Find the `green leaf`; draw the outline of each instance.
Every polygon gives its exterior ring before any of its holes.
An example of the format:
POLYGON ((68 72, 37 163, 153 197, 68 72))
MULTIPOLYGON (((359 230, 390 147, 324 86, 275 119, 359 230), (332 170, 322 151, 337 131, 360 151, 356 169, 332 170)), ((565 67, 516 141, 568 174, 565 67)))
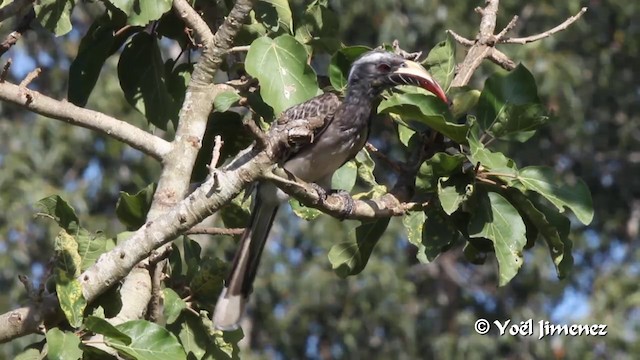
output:
POLYGON ((220 214, 224 225, 229 228, 242 228, 247 224, 250 214, 251 209, 250 207, 251 203, 248 196, 247 197, 244 192, 237 196, 229 203, 222 208, 220 214))
POLYGON ((122 332, 113 325, 106 320, 95 316, 88 316, 85 320, 84 324, 87 329, 97 334, 101 334, 109 338, 122 344, 127 345, 131 344, 132 340, 130 337, 122 332))
POLYGON ((80 338, 72 332, 64 332, 57 328, 53 328, 46 332, 47 348, 47 359, 52 360, 73 360, 82 358, 82 351, 80 348, 80 338))
POLYGON ((372 49, 364 46, 351 46, 339 50, 332 56, 329 67, 329 76, 330 82, 334 89, 341 92, 345 91, 347 86, 349 73, 352 63, 363 54, 372 49))
POLYGON ((128 30, 118 31, 121 27, 111 18, 107 11, 105 14, 96 20, 91 26, 81 41, 79 47, 78 54, 72 62, 69 69, 69 85, 67 97, 69 102, 81 107, 85 106, 91 93, 94 88, 106 59, 115 53, 136 29, 130 27, 128 30))
POLYGON ((184 259, 187 266, 187 272, 186 276, 189 280, 193 279, 195 275, 200 269, 201 255, 202 249, 198 242, 189 238, 185 236, 183 239, 183 245, 184 259))
POLYGON ((547 123, 549 119, 543 106, 539 104, 526 104, 520 105, 506 104, 501 113, 497 116, 496 121, 489 131, 494 137, 508 140, 512 140, 520 142, 525 142, 535 134, 535 130, 547 123))
POLYGON ((339 16, 329 7, 327 1, 312 1, 307 7, 302 17, 295 22, 296 25, 295 36, 299 41, 307 46, 309 54, 313 54, 314 49, 330 54, 334 54, 341 48, 342 44, 340 40, 340 29, 339 16))
POLYGON ((75 0, 40 0, 34 4, 34 8, 36 16, 36 20, 46 29, 52 32, 57 36, 63 35, 72 30, 71 17, 71 13, 75 4, 75 0))
POLYGON ((122 191, 116 205, 116 214, 121 223, 125 225, 129 231, 140 228, 146 221, 146 216, 150 208, 156 187, 154 182, 135 194, 131 195, 122 191))
POLYGON ((485 85, 478 102, 478 122, 482 129, 487 131, 496 137, 500 137, 522 131, 528 131, 534 129, 546 121, 546 117, 541 114, 541 108, 535 106, 540 103, 537 93, 537 88, 534 77, 523 65, 518 65, 515 69, 507 73, 499 72, 494 74, 486 80, 485 85), (519 106, 532 107, 524 113, 519 106))
POLYGON ((82 294, 82 287, 80 283, 77 279, 70 279, 67 281, 61 282, 56 284, 56 291, 60 306, 67 320, 72 327, 77 328, 81 326, 83 319, 83 313, 87 303, 82 294))
POLYGON ((409 146, 409 142, 411 138, 416 132, 416 131, 412 129, 407 126, 401 124, 401 123, 397 122, 398 131, 398 135, 399 139, 404 146, 407 147, 409 146))
POLYGON ((51 196, 41 199, 35 205, 43 210, 39 215, 44 215, 51 218, 63 229, 70 234, 76 234, 80 231, 79 220, 74 209, 63 199, 57 195, 51 195, 51 196))
POLYGON ((128 19, 128 24, 136 26, 145 26, 152 21, 157 20, 165 13, 171 9, 172 1, 170 0, 157 0, 153 1, 135 0, 110 0, 108 1, 126 14, 128 19))
POLYGON ((535 204, 518 190, 511 188, 507 193, 509 201, 522 213, 523 213, 543 237, 547 243, 553 263, 554 262, 558 276, 564 279, 573 266, 573 258, 571 252, 566 250, 571 248, 571 244, 568 238, 570 227, 570 223, 568 219, 553 209, 545 207, 540 204, 535 204), (544 211, 538 210, 543 208, 544 211))
POLYGON ((455 74, 455 53, 456 45, 454 40, 450 34, 447 34, 446 40, 438 43, 431 49, 427 57, 423 62, 423 64, 434 78, 446 92, 448 91, 455 74))
POLYGON ((411 211, 404 215, 402 221, 404 226, 407 233, 407 238, 410 243, 416 246, 420 246, 422 243, 422 232, 426 216, 423 211, 411 211))
POLYGON ((112 242, 102 233, 92 234, 83 229, 75 238, 77 245, 77 251, 81 259, 80 270, 84 271, 95 263, 99 256, 106 252, 108 245, 112 242))
POLYGON ((189 358, 203 359, 208 347, 213 347, 211 339, 209 335, 210 329, 203 323, 202 319, 192 312, 182 312, 175 322, 173 320, 167 327, 167 329, 177 336, 189 358), (194 355, 189 355, 191 353, 194 355))
POLYGON ((180 298, 180 297, 173 289, 169 288, 163 289, 164 301, 163 313, 166 323, 170 324, 176 321, 181 313, 187 306, 186 302, 180 298))
POLYGON ((418 260, 423 263, 428 263, 434 260, 447 248, 458 239, 459 233, 442 210, 436 207, 431 207, 425 211, 426 219, 423 226, 421 242, 417 256, 418 260))
POLYGON ((523 249, 526 244, 526 228, 521 216, 515 208, 502 196, 493 192, 487 193, 479 190, 476 194, 477 201, 476 208, 470 211, 471 215, 468 227, 468 233, 471 238, 486 238, 492 241, 499 267, 499 285, 504 286, 516 275, 523 262, 523 249))
POLYGON ((168 121, 177 121, 179 107, 174 101, 167 89, 164 66, 156 38, 145 32, 140 32, 134 36, 122 52, 118 65, 118 77, 127 102, 144 115, 149 122, 166 131, 168 121))
POLYGON ((463 87, 458 87, 450 89, 448 95, 452 102, 450 109, 453 119, 457 119, 467 113, 478 104, 479 97, 481 93, 477 90, 466 86, 463 87))
POLYGON ((213 334, 213 349, 208 351, 208 355, 211 355, 213 359, 239 359, 239 352, 240 350, 238 344, 244 336, 244 334, 241 328, 233 331, 225 331, 215 330, 213 334))
POLYGON ((355 158, 355 162, 357 166, 357 177, 373 189, 375 195, 381 195, 382 193, 386 193, 386 187, 382 185, 379 185, 374 175, 375 163, 366 149, 361 149, 358 153, 355 158))
POLYGON ((275 114, 279 114, 290 107, 303 102, 317 95, 319 91, 315 73, 307 63, 307 54, 303 45, 290 35, 283 35, 273 39, 263 37, 256 39, 251 45, 246 57, 245 66, 248 73, 258 79, 260 83, 260 92, 265 102, 273 108, 275 114))
POLYGON ((199 269, 194 275, 189 285, 192 293, 200 302, 208 302, 212 304, 216 301, 221 290, 224 284, 224 280, 228 271, 228 263, 217 258, 212 258, 207 256, 199 262, 199 269))
POLYGON ((254 6, 255 16, 256 20, 265 25, 268 30, 275 33, 291 33, 293 26, 293 17, 291 9, 290 9, 288 0, 261 0, 254 6))
POLYGON ((383 113, 395 114, 399 115, 403 122, 402 124, 415 130, 422 131, 426 130, 427 126, 441 133, 447 137, 458 143, 466 143, 466 135, 468 130, 468 126, 464 124, 457 124, 451 121, 451 115, 446 104, 434 96, 421 93, 396 93, 382 101, 378 107, 378 112, 383 113))
POLYGON ((485 147, 480 140, 478 123, 473 122, 467 135, 470 151, 469 157, 471 162, 474 164, 480 163, 482 167, 500 175, 497 176, 508 184, 512 183, 517 174, 517 169, 514 161, 503 154, 499 152, 493 152, 485 147))
POLYGON ((435 154, 429 159, 423 162, 420 167, 416 179, 416 189, 418 193, 432 192, 435 191, 440 177, 447 177, 462 171, 462 166, 465 160, 465 156, 461 154, 450 155, 450 154, 440 152, 435 154))
POLYGON ((295 215, 305 220, 309 221, 315 219, 323 213, 320 210, 313 208, 305 206, 296 199, 290 197, 289 203, 295 215))
POLYGON ((531 190, 537 192, 554 205, 560 212, 564 212, 566 206, 575 214, 579 221, 586 225, 592 222, 594 213, 592 200, 590 192, 583 180, 577 179, 574 184, 567 184, 563 182, 557 177, 552 168, 535 166, 521 169, 518 175, 517 179, 525 190, 531 190))
POLYGON ((117 329, 131 338, 131 344, 124 344, 120 340, 105 336, 105 340, 108 345, 129 356, 139 360, 175 360, 186 359, 186 355, 177 338, 164 328, 157 324, 142 320, 133 320, 116 326, 117 329))
POLYGON ((438 182, 438 198, 443 209, 446 214, 450 215, 456 211, 473 193, 474 187, 467 176, 463 175, 457 175, 459 176, 445 177, 441 177, 438 182))
POLYGON ((231 107, 242 98, 234 91, 223 91, 216 96, 214 100, 214 110, 219 112, 223 112, 228 111, 230 107, 231 107))
POLYGON ((357 177, 358 171, 358 167, 355 161, 349 161, 333 173, 331 184, 332 189, 339 189, 347 191, 351 191, 355 185, 357 177))
POLYGON ((28 348, 14 357, 13 356, 13 360, 42 360, 45 355, 40 353, 42 352, 38 349, 34 348, 28 348))
POLYGON ((352 231, 351 236, 351 240, 347 242, 343 242, 333 246, 329 252, 328 257, 333 269, 340 277, 344 278, 350 275, 355 275, 359 273, 363 270, 367 263, 375 245, 386 229, 391 218, 380 218, 371 222, 363 223, 355 229, 355 239, 352 231))

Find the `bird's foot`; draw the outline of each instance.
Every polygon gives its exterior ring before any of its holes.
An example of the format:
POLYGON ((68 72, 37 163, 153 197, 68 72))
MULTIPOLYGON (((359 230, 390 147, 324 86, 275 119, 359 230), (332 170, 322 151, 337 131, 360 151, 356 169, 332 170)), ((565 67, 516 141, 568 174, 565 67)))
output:
POLYGON ((332 189, 328 191, 320 186, 314 183, 311 184, 317 193, 319 198, 319 202, 324 204, 328 196, 333 194, 337 195, 341 198, 344 205, 340 211, 338 217, 336 217, 340 220, 345 220, 353 211, 355 207, 355 203, 353 199, 350 194, 346 190, 338 189, 332 189))

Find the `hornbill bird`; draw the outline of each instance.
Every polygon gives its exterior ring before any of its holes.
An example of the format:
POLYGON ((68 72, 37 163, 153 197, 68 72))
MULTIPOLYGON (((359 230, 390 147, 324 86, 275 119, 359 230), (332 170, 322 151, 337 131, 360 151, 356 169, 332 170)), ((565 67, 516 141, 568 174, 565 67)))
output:
MULTIPOLYGON (((284 169, 306 182, 315 182, 330 181, 332 174, 346 162, 354 157, 364 146, 369 133, 369 124, 376 112, 377 99, 383 90, 398 85, 413 85, 421 87, 431 92, 447 104, 447 99, 443 90, 422 66, 390 52, 375 50, 364 54, 355 61, 350 69, 344 101, 332 93, 325 93, 286 110, 278 118, 278 124, 301 119, 323 119, 323 125, 316 132, 311 143, 295 150, 283 163, 284 169)), ((213 323, 217 329, 226 330, 236 329, 243 313, 266 241, 276 213, 281 203, 287 199, 286 195, 272 183, 260 182, 257 187, 249 223, 243 234, 224 288, 215 307, 213 323)))

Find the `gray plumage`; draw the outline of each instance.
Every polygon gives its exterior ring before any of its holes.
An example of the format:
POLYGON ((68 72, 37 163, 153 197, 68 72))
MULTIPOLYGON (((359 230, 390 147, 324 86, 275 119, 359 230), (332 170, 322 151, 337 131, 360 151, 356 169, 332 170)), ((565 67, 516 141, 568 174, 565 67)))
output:
MULTIPOLYGON (((306 182, 316 182, 327 181, 336 170, 360 151, 366 142, 369 131, 369 123, 375 111, 374 107, 377 98, 384 89, 397 85, 408 84, 417 85, 427 88, 446 102, 446 97, 441 89, 421 66, 391 53, 380 51, 372 51, 363 55, 353 64, 349 74, 345 99, 341 101, 334 93, 325 93, 286 110, 278 117, 277 122, 281 124, 300 119, 313 119, 322 121, 315 134, 313 142, 295 151, 282 165, 285 169, 306 182)), ((237 327, 244 310, 270 229, 280 204, 286 200, 286 196, 271 183, 260 183, 257 187, 252 213, 246 230, 243 235, 224 289, 220 296, 214 312, 213 321, 216 328, 224 330, 231 330, 237 327)))

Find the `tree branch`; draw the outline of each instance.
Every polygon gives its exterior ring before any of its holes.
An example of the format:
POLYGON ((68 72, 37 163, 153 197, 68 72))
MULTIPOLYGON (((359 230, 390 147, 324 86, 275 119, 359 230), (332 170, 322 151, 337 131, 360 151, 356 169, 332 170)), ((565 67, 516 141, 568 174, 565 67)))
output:
POLYGON ((575 15, 570 17, 562 23, 555 27, 551 29, 539 34, 526 37, 518 38, 505 38, 500 40, 500 43, 509 44, 525 44, 543 39, 563 30, 567 28, 576 21, 587 11, 588 7, 584 7, 575 15))
POLYGON ((32 8, 18 23, 15 28, 13 32, 10 33, 0 45, 0 56, 7 52, 11 47, 15 45, 22 36, 30 27, 30 23, 35 17, 35 12, 32 8))
POLYGON ((10 3, 4 7, 0 8, 0 22, 1 22, 19 13, 28 6, 29 6, 35 2, 35 0, 15 0, 10 3))
POLYGON ((173 8, 177 15, 192 29, 193 29, 197 37, 197 41, 204 44, 212 42, 214 36, 211 30, 207 24, 188 2, 187 0, 173 0, 173 8))
POLYGON ((59 101, 44 95, 36 91, 23 88, 7 82, 0 82, 0 100, 17 105, 41 115, 93 130, 116 139, 155 158, 160 160, 169 152, 171 145, 163 139, 146 132, 132 125, 99 112, 79 107, 65 101, 59 101))

